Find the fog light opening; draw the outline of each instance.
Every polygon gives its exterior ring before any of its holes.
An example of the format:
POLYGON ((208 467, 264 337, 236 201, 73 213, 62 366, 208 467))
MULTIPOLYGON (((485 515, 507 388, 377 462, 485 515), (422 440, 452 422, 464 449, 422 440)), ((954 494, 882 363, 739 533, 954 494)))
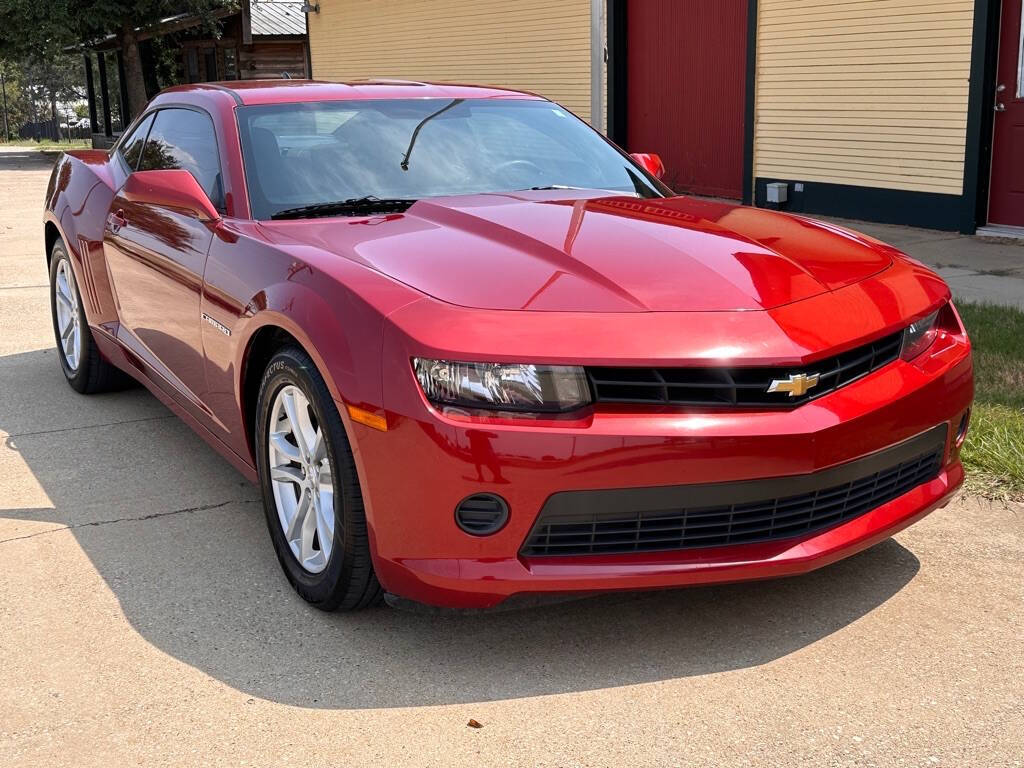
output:
POLYGON ((957 431, 954 444, 956 449, 960 449, 964 442, 968 431, 971 412, 969 408, 961 417, 957 431))
POLYGON ((507 502, 501 497, 495 494, 484 493, 472 495, 462 500, 455 508, 455 521, 460 529, 473 536, 485 536, 493 534, 500 530, 508 522, 509 510, 507 502))

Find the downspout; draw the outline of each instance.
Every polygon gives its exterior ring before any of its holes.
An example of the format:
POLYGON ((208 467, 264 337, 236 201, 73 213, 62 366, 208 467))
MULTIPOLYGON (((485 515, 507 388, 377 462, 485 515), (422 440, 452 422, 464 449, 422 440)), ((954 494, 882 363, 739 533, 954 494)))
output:
POLYGON ((605 58, 604 18, 605 8, 605 0, 591 0, 591 40, 590 67, 591 77, 590 88, 591 126, 604 134, 606 130, 603 108, 603 71, 605 58))

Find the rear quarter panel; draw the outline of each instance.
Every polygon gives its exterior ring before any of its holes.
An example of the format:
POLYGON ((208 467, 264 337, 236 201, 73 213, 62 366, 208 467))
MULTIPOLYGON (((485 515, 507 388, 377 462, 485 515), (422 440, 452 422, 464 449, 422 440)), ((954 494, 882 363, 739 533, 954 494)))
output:
POLYGON ((71 151, 60 156, 52 172, 47 194, 44 221, 56 227, 70 256, 82 297, 83 307, 90 325, 110 331, 117 318, 114 299, 105 267, 102 246, 105 220, 114 195, 117 169, 112 167, 106 152, 98 150, 71 151))

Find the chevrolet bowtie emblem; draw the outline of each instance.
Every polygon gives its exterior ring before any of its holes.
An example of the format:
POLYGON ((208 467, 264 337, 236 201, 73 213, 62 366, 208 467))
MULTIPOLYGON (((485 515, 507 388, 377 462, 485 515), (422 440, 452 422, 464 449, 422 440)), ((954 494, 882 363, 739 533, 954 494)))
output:
POLYGON ((819 374, 790 374, 787 379, 776 379, 772 381, 768 389, 768 393, 783 392, 788 393, 789 397, 795 397, 803 395, 818 384, 819 380, 819 374))

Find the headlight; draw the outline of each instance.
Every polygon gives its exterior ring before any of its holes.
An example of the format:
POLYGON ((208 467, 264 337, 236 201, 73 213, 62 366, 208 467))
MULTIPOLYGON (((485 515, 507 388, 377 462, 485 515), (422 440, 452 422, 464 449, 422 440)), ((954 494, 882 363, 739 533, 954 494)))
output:
POLYGON ((438 405, 511 411, 538 412, 563 412, 573 410, 589 403, 591 399, 586 375, 581 367, 504 363, 479 363, 413 358, 413 365, 416 376, 428 400, 438 405))
POLYGON ((904 330, 901 349, 901 356, 903 360, 910 361, 924 352, 933 342, 937 334, 937 320, 940 312, 937 311, 913 323, 904 330))

